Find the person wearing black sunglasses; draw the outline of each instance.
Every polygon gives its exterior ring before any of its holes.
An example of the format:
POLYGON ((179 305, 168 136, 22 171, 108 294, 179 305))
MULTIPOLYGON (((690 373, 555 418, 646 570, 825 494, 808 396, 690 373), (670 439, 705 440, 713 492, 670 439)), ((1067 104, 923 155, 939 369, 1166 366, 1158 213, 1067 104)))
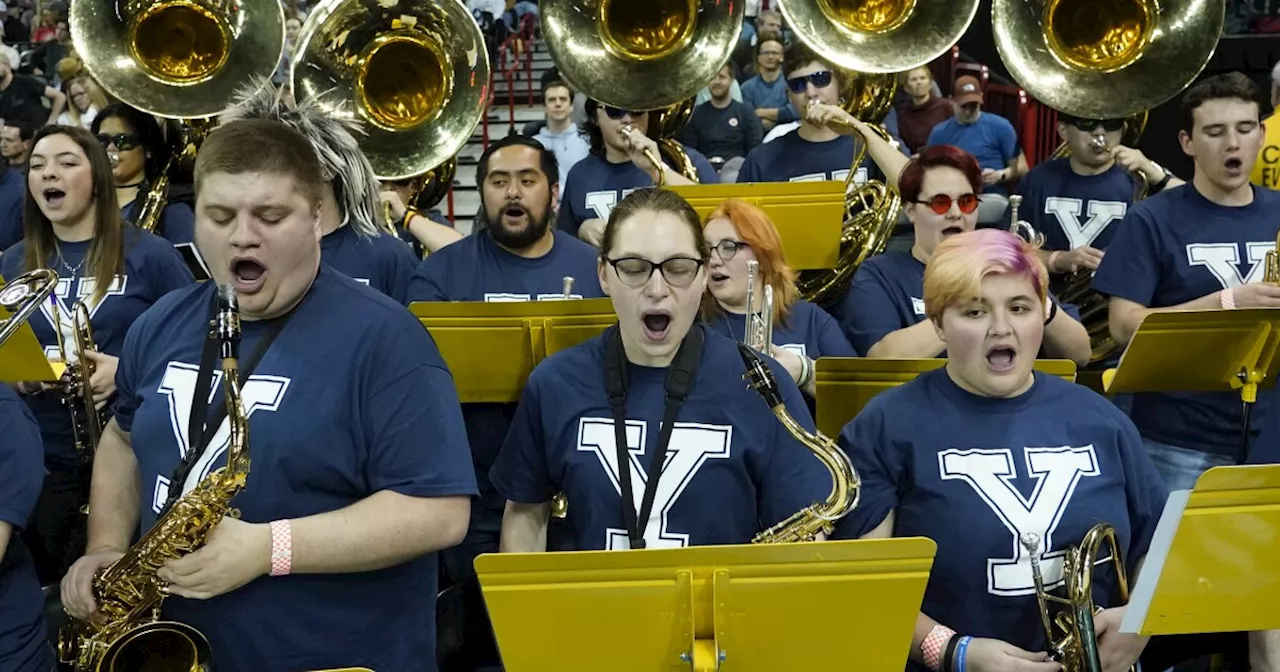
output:
MULTIPOLYGON (((738 183, 767 182, 845 180, 851 170, 855 147, 853 138, 844 136, 837 131, 815 121, 813 108, 838 110, 841 99, 842 76, 834 67, 801 43, 795 43, 788 49, 784 68, 790 105, 802 113, 800 124, 795 130, 756 148, 749 153, 737 177, 738 183)), ((869 158, 855 170, 854 182, 861 183, 879 176, 869 158)))
MULTIPOLYGON (((513 425, 490 474, 493 484, 508 501, 502 522, 501 549, 505 552, 544 552, 552 497, 565 493, 573 550, 615 550, 747 543, 766 527, 827 496, 831 478, 816 457, 782 428, 757 393, 742 384, 744 365, 738 343, 700 325, 697 314, 707 284, 708 245, 695 209, 671 191, 649 188, 633 192, 613 210, 603 238, 597 274, 618 315, 618 324, 599 336, 544 360, 530 375, 513 425)), ((798 389, 777 361, 762 355, 788 410, 810 432, 815 426, 798 389)))
MULTIPOLYGON (((557 218, 558 228, 598 247, 607 221, 613 208, 632 190, 657 184, 660 175, 667 185, 685 185, 693 183, 669 165, 654 166, 645 155, 646 151, 667 161, 659 152, 657 143, 647 135, 654 115, 645 111, 627 110, 606 105, 589 98, 586 103, 586 122, 580 130, 590 144, 589 155, 577 162, 569 172, 564 184, 560 184, 560 206, 557 218)), ((695 166, 700 184, 710 184, 720 181, 716 172, 704 155, 685 144, 683 148, 695 166)))
MULTIPOLYGON (((914 242, 910 251, 892 250, 869 258, 860 265, 840 313, 841 326, 857 350, 869 357, 896 358, 921 358, 944 357, 946 346, 925 316, 923 296, 924 271, 939 243, 952 236, 976 229, 983 181, 977 159, 957 147, 941 145, 927 148, 902 169, 896 183, 905 204, 905 212, 914 229, 914 242)), ((1043 356, 1074 360, 1080 367, 1088 363, 1091 353, 1089 337, 1072 305, 1062 304, 1049 295, 1050 307, 1044 328, 1043 356)), ((879 154, 891 151, 880 147, 879 154)))
POLYGON ((1097 268, 1119 222, 1133 203, 1141 180, 1146 182, 1152 194, 1184 183, 1138 150, 1120 144, 1125 122, 1120 119, 1085 119, 1060 114, 1057 129, 1069 149, 1069 156, 1039 164, 1024 177, 1016 191, 1024 197, 1018 216, 1046 236, 1046 244, 1039 252, 1050 273, 1066 273, 1097 268))

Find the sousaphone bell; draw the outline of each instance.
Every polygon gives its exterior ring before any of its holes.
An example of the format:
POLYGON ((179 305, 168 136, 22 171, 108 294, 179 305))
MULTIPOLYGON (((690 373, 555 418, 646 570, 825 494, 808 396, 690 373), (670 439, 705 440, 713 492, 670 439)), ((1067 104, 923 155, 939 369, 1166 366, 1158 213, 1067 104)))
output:
POLYGON ((950 49, 964 35, 975 16, 981 0, 780 0, 780 8, 788 24, 801 42, 836 66, 861 73, 898 73, 929 63, 950 49))

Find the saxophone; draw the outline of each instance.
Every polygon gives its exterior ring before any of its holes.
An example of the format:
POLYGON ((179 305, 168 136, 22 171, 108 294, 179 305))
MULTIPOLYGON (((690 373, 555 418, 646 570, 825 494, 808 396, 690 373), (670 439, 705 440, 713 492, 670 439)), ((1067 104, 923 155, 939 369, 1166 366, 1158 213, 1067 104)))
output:
POLYGON ((860 493, 860 481, 850 459, 836 443, 822 434, 809 432, 790 415, 772 373, 752 348, 744 344, 738 344, 739 352, 748 369, 744 378, 766 401, 787 432, 812 451, 830 472, 833 480, 832 490, 825 501, 812 504, 757 535, 751 543, 794 543, 814 540, 819 532, 830 535, 836 522, 856 507, 860 493))
POLYGON ((207 640, 197 629, 182 623, 158 620, 168 588, 155 574, 166 561, 187 555, 203 546, 212 530, 224 516, 239 516, 229 501, 244 488, 250 467, 247 418, 241 398, 238 368, 240 321, 234 290, 228 285, 218 286, 219 308, 211 327, 220 344, 230 440, 226 465, 207 476, 189 493, 178 500, 124 556, 100 572, 93 580, 93 590, 103 618, 98 622, 73 622, 60 633, 59 658, 63 663, 72 664, 77 672, 97 672, 136 669, 142 661, 161 664, 158 669, 197 672, 209 669, 210 647, 207 640))

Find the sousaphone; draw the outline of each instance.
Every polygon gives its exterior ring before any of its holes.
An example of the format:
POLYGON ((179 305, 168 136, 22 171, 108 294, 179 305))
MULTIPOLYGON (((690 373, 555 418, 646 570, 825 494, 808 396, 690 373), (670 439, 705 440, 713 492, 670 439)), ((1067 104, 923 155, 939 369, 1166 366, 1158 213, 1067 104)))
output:
POLYGON ((898 73, 929 63, 950 49, 964 35, 975 16, 981 0, 780 0, 779 6, 788 24, 800 41, 838 67, 856 72, 873 74, 898 73))

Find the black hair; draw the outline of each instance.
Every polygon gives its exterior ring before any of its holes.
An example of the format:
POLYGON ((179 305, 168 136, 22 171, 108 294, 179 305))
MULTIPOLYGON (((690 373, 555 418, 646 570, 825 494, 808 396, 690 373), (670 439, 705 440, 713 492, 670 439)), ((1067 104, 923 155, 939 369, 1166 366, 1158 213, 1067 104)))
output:
POLYGON ((489 171, 489 162, 492 155, 499 150, 511 146, 522 146, 531 148, 539 152, 539 168, 545 175, 549 184, 558 184, 559 180, 558 162, 554 153, 537 140, 531 137, 513 133, 494 142, 485 150, 478 161, 475 181, 477 188, 482 188, 489 171))
POLYGON ((91 124, 91 131, 95 136, 99 134, 103 122, 111 117, 125 120, 138 136, 145 157, 144 168, 144 178, 149 181, 156 179, 167 165, 171 152, 170 144, 166 142, 159 123, 153 115, 141 111, 126 104, 117 102, 108 105, 98 112, 91 124))

